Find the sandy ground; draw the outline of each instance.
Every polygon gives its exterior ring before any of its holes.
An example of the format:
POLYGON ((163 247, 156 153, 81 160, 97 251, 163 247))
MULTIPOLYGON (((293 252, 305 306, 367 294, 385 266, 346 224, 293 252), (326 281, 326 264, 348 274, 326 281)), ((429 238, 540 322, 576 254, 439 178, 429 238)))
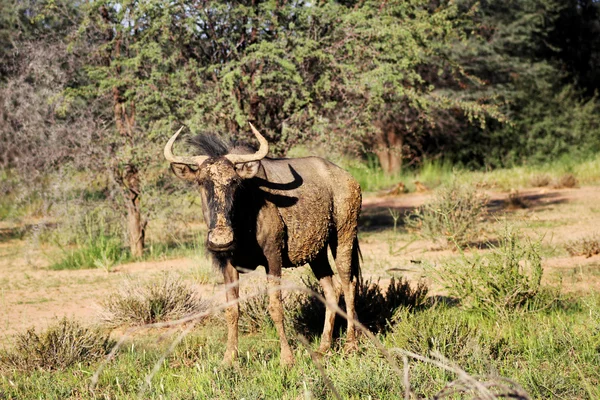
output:
MULTIPOLYGON (((16 240, 0 235, 0 342, 7 342, 10 336, 30 327, 43 327, 56 318, 64 316, 74 317, 85 323, 97 323, 101 301, 128 279, 149 281, 166 272, 175 273, 193 282, 204 295, 218 300, 224 298, 219 286, 219 277, 214 277, 209 283, 198 284, 198 270, 210 273, 209 261, 202 256, 158 261, 148 261, 121 265, 108 272, 101 269, 53 271, 48 269, 48 249, 25 240, 16 240)), ((570 257, 563 248, 566 242, 600 233, 600 186, 561 190, 545 189, 532 189, 519 192, 526 208, 506 209, 507 192, 489 192, 492 217, 489 223, 491 229, 500 227, 503 217, 520 225, 527 234, 544 236, 544 242, 550 250, 544 259, 545 275, 548 281, 561 281, 565 291, 600 291, 600 257, 570 257)), ((414 282, 425 275, 421 266, 424 260, 432 262, 449 257, 457 257, 457 252, 436 250, 435 244, 410 238, 408 234, 394 234, 392 212, 404 213, 426 202, 431 197, 430 192, 392 197, 368 197, 364 200, 361 221, 361 247, 364 259, 363 268, 365 277, 384 282, 394 276, 404 276, 414 282)), ((260 270, 242 278, 242 288, 249 291, 262 284, 264 271, 260 270)), ((284 279, 309 271, 305 268, 286 272, 284 279)), ((0 230, 8 228, 0 226, 0 230)))

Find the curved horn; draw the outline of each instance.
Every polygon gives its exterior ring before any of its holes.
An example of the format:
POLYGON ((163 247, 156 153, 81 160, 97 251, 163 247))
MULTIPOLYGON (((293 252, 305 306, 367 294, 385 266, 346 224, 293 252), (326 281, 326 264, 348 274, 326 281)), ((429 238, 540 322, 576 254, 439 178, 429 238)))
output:
POLYGON ((189 157, 183 156, 175 156, 172 152, 172 147, 176 139, 180 133, 184 129, 183 125, 169 140, 166 145, 164 149, 164 155, 167 160, 172 163, 189 164, 195 164, 199 165, 203 163, 209 156, 193 156, 189 157))
POLYGON ((244 163, 254 161, 258 161, 264 158, 268 154, 269 146, 267 141, 253 125, 252 123, 249 123, 253 133, 256 137, 260 144, 259 150, 252 154, 228 154, 224 157, 233 163, 236 164, 244 163))

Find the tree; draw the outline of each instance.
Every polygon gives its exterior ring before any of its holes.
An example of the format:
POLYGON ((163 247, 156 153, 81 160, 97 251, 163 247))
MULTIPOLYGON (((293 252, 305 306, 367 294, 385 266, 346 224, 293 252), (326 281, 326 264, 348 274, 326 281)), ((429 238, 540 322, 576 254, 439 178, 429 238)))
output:
POLYGON ((415 155, 423 137, 439 123, 440 116, 449 113, 464 115, 467 121, 485 123, 485 117, 503 120, 492 98, 485 94, 464 92, 466 85, 481 85, 480 81, 464 72, 460 63, 452 62, 447 53, 451 45, 464 39, 460 29, 469 13, 463 13, 454 5, 440 5, 432 8, 430 1, 389 1, 385 2, 367 1, 345 13, 330 47, 341 72, 340 95, 338 105, 331 114, 340 129, 348 130, 376 154, 384 171, 388 173, 400 172, 404 158, 415 155))

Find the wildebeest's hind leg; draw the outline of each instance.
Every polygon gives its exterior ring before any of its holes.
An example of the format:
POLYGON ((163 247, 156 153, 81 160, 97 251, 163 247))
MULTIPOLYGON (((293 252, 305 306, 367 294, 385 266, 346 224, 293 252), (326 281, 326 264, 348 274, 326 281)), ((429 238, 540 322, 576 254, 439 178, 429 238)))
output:
POLYGON ((223 364, 228 365, 232 364, 238 356, 238 331, 239 309, 239 304, 237 301, 239 297, 239 273, 228 261, 223 269, 224 281, 226 288, 226 295, 227 303, 236 301, 235 304, 229 306, 226 310, 226 317, 228 332, 227 345, 223 360, 223 364))
POLYGON ((340 277, 346 306, 346 311, 348 316, 347 327, 347 331, 346 350, 353 351, 357 349, 357 343, 354 325, 354 319, 356 318, 355 305, 355 299, 356 287, 360 278, 359 254, 358 241, 355 232, 352 236, 339 237, 337 252, 335 259, 336 268, 340 277))
POLYGON ((287 337, 284 328, 284 311, 282 302, 281 285, 281 267, 268 269, 267 275, 269 298, 269 312, 279 335, 281 351, 280 360, 281 364, 285 366, 292 365, 294 362, 294 357, 289 345, 287 337))
MULTIPOLYGON (((323 290, 325 298, 328 304, 338 305, 338 297, 333 286, 333 272, 329 263, 327 255, 327 248, 326 246, 310 264, 311 269, 318 280, 323 290)), ((323 331, 319 348, 319 352, 323 354, 327 352, 331 346, 335 317, 336 314, 331 307, 326 306, 326 310, 323 331)))

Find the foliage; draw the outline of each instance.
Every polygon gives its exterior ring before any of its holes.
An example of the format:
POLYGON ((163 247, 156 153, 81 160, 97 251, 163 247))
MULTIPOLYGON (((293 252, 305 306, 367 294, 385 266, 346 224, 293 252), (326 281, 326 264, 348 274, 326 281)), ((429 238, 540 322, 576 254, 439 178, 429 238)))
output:
POLYGON ((459 299, 463 307, 469 310, 489 314, 504 316, 523 310, 536 310, 546 307, 556 300, 552 290, 541 287, 541 280, 543 272, 540 253, 541 239, 535 240, 524 238, 514 229, 506 226, 499 236, 497 245, 490 243, 490 250, 484 253, 477 253, 470 255, 461 252, 459 259, 444 261, 437 272, 433 271, 449 295, 459 299))
POLYGON ((178 319, 205 311, 210 307, 209 303, 201 297, 195 289, 180 279, 168 274, 164 274, 146 283, 129 280, 125 281, 122 287, 108 296, 106 300, 102 302, 103 311, 102 318, 105 323, 112 326, 133 326, 178 319))
POLYGON ((431 202, 419 208, 407 216, 406 224, 409 229, 417 230, 422 237, 437 242, 443 241, 445 247, 453 247, 462 248, 474 242, 478 237, 481 231, 480 223, 486 212, 487 196, 477 191, 474 187, 460 183, 455 179, 447 185, 438 188, 431 202))
POLYGON ((102 358, 107 354, 114 343, 107 335, 98 330, 83 327, 78 322, 63 318, 38 334, 33 327, 24 333, 17 334, 14 349, 0 355, 0 369, 14 369, 22 371, 45 370, 64 370, 79 363, 84 363, 88 364, 102 358))
MULTIPOLYGON (((509 124, 501 124, 491 121, 486 129, 465 125, 456 117, 444 126, 451 135, 441 135, 435 145, 445 157, 472 167, 490 166, 495 167, 546 162, 568 154, 578 157, 594 154, 599 150, 598 136, 599 122, 597 110, 600 104, 594 94, 598 83, 592 84, 590 69, 597 61, 597 36, 590 33, 598 27, 588 21, 598 12, 598 4, 589 1, 529 0, 508 3, 501 0, 491 0, 479 4, 467 33, 469 37, 467 43, 457 43, 450 53, 453 59, 459 61, 466 71, 486 81, 486 86, 469 88, 468 93, 481 90, 497 97, 504 105, 500 108, 509 118, 509 124), (587 34, 586 45, 573 47, 573 43, 581 41, 583 31, 587 34), (580 63, 577 72, 567 65, 580 63), (573 53, 579 53, 575 60, 565 56, 573 53), (585 88, 576 86, 585 82, 585 88)), ((461 7, 467 9, 473 6, 474 0, 461 1, 461 7)))

